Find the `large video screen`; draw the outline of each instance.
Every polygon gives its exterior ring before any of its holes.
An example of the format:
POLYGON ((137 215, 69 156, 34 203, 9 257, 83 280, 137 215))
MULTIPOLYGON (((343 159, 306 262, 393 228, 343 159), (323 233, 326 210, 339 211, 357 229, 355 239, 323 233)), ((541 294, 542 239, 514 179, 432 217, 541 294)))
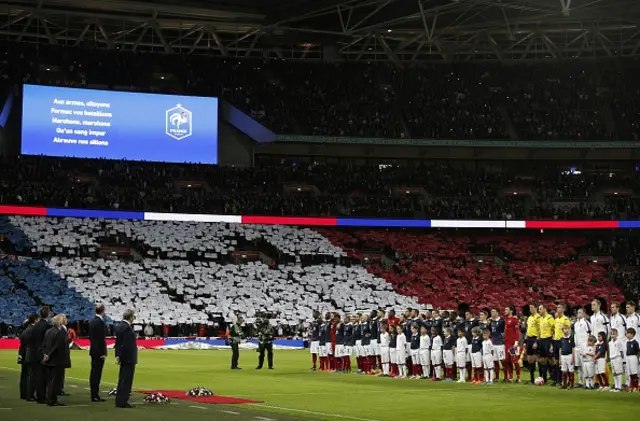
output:
POLYGON ((32 85, 25 85, 23 99, 22 136, 22 154, 64 157, 136 160, 180 163, 197 163, 216 164, 218 160, 218 100, 214 98, 135 93, 32 85))

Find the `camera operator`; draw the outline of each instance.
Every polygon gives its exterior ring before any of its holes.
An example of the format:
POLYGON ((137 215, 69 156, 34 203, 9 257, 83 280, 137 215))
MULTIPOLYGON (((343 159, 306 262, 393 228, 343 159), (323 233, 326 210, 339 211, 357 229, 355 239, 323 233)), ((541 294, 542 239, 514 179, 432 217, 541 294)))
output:
POLYGON ((273 342, 275 334, 275 331, 270 322, 270 316, 268 315, 258 322, 258 334, 259 346, 258 350, 259 354, 259 361, 256 369, 262 369, 264 363, 265 351, 267 354, 268 368, 273 370, 273 342))

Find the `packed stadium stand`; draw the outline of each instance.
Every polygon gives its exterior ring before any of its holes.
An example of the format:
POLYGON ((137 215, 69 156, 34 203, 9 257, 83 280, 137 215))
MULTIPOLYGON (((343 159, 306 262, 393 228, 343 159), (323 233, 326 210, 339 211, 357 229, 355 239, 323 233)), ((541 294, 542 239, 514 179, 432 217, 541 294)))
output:
POLYGON ((223 224, 129 221, 9 217, 2 226, 2 231, 19 260, 3 259, 3 294, 18 294, 19 299, 2 308, 4 323, 19 324, 29 310, 33 311, 38 303, 62 303, 63 307, 54 310, 67 312, 73 320, 86 320, 91 316, 92 302, 105 302, 118 315, 131 306, 136 309, 142 322, 154 325, 210 324, 217 315, 229 320, 235 315, 243 315, 249 323, 254 320, 257 313, 268 307, 277 314, 277 323, 295 325, 310 318, 313 310, 350 312, 378 305, 402 308, 417 305, 415 299, 394 293, 389 283, 347 260, 339 264, 346 253, 315 231, 296 227, 223 224), (271 264, 246 256, 259 249, 272 256, 271 264), (24 290, 35 299, 25 301, 24 290))
POLYGON ((418 165, 402 164, 394 165, 342 163, 338 164, 299 161, 277 164, 267 160, 250 168, 55 158, 23 156, 19 158, 5 157, 0 172, 0 203, 10 205, 46 206, 64 208, 163 211, 196 213, 265 215, 386 217, 461 219, 634 219, 640 211, 634 192, 640 174, 630 162, 626 168, 612 173, 608 169, 584 173, 573 173, 559 165, 538 167, 523 163, 519 169, 507 168, 491 171, 482 167, 463 169, 454 161, 444 164, 427 161, 418 165))
POLYGON ((615 61, 605 68, 583 61, 562 65, 539 63, 464 63, 409 66, 399 69, 388 63, 347 62, 338 64, 274 60, 232 59, 191 56, 185 60, 169 60, 161 55, 138 55, 130 52, 75 49, 44 45, 33 48, 8 43, 0 74, 5 83, 30 83, 136 91, 179 93, 219 97, 227 100, 280 134, 444 139, 581 140, 637 139, 638 117, 634 107, 634 76, 638 65, 633 61, 615 61))
POLYGON ((119 315, 127 307, 136 308, 142 322, 154 325, 212 325, 218 317, 228 321, 237 313, 251 322, 262 308, 273 309, 278 323, 295 325, 309 318, 313 310, 338 310, 349 313, 378 306, 399 309, 423 304, 436 308, 455 309, 464 302, 477 309, 486 306, 523 305, 532 300, 552 304, 563 300, 580 307, 596 296, 625 300, 620 286, 633 293, 628 283, 630 272, 613 273, 612 260, 597 262, 598 256, 632 256, 632 245, 591 239, 578 235, 543 236, 497 234, 493 235, 371 230, 344 231, 293 227, 185 222, 123 221, 71 218, 15 217, 3 219, 2 231, 6 256, 2 261, 2 318, 5 324, 16 324, 39 303, 60 303, 53 310, 67 312, 73 320, 84 320, 91 316, 91 302, 105 302, 119 315))
POLYGON ((589 302, 593 296, 607 296, 617 300, 624 298, 619 288, 612 285, 606 267, 586 257, 590 252, 587 239, 579 237, 550 237, 494 235, 462 235, 443 232, 438 234, 400 231, 356 231, 351 235, 323 229, 322 233, 344 247, 350 255, 360 258, 372 271, 394 285, 395 290, 405 295, 418 296, 420 302, 438 308, 456 309, 460 303, 469 303, 475 308, 501 306, 512 304, 520 308, 532 300, 545 303, 564 300, 580 306, 589 302), (387 267, 381 264, 379 256, 389 254, 395 261, 387 267), (365 261, 362 249, 375 251, 365 261))

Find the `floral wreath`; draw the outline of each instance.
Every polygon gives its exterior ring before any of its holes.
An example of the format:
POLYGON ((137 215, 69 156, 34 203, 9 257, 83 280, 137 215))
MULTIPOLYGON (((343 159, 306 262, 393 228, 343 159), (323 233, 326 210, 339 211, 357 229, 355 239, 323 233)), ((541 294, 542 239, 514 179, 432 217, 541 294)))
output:
POLYGON ((147 395, 144 400, 145 405, 146 404, 168 404, 171 400, 161 393, 153 393, 148 395, 147 395))
POLYGON ((194 388, 190 389, 187 393, 187 396, 192 397, 207 397, 212 396, 215 394, 209 389, 207 389, 199 386, 199 387, 194 388))

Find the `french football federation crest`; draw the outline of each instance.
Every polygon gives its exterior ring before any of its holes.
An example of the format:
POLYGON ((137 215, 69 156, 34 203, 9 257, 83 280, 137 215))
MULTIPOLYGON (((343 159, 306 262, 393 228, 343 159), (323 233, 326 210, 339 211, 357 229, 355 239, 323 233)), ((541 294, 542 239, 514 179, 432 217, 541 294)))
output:
POLYGON ((182 140, 192 135, 192 113, 188 110, 177 103, 177 106, 166 111, 166 134, 171 137, 177 140, 182 140))

